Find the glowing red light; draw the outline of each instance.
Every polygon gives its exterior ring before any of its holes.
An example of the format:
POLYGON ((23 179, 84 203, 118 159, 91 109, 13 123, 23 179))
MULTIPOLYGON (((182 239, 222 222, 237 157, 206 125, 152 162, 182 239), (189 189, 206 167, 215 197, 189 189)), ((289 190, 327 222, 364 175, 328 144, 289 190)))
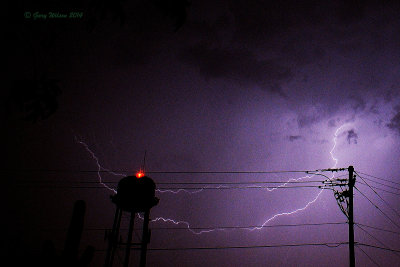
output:
POLYGON ((141 171, 140 171, 136 173, 136 177, 139 178, 143 177, 144 175, 145 174, 141 171))

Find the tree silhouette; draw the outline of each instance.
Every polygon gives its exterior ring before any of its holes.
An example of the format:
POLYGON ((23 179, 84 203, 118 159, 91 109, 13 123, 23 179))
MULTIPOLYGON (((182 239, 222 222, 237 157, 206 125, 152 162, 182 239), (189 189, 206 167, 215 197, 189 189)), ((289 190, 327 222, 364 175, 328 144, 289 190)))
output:
MULTIPOLYGON (((31 54, 32 69, 34 73, 33 78, 25 78, 25 74, 20 74, 21 78, 14 79, 13 84, 6 89, 9 89, 14 103, 16 103, 23 114, 23 119, 28 121, 35 122, 49 118, 58 110, 58 97, 62 94, 57 80, 48 78, 44 74, 41 78, 37 78, 36 73, 40 70, 50 69, 49 66, 39 66, 40 61, 38 59, 45 55, 51 56, 51 49, 55 44, 55 40, 61 36, 67 31, 74 31, 79 24, 68 24, 68 20, 57 20, 57 23, 44 23, 47 21, 28 21, 19 15, 25 10, 9 1, 8 4, 13 15, 10 17, 12 22, 8 31, 13 40, 10 46, 12 49, 20 44, 28 44, 23 49, 31 54)), ((77 10, 84 11, 84 16, 88 30, 92 31, 101 20, 105 20, 111 17, 113 21, 120 21, 121 26, 123 26, 128 15, 123 4, 128 0, 108 0, 71 1, 58 0, 54 1, 41 0, 34 3, 27 3, 23 8, 30 10, 44 10, 43 12, 50 8, 54 8, 58 6, 66 8, 76 5, 77 10)), ((185 22, 187 17, 187 8, 191 4, 186 0, 140 0, 144 3, 150 3, 161 11, 160 12, 173 21, 175 32, 179 30, 185 22)), ((15 69, 14 71, 19 71, 19 64, 26 64, 15 60, 14 58, 10 58, 15 69)), ((149 14, 150 17, 156 17, 156 14, 149 14)))
POLYGON ((12 98, 19 107, 20 110, 23 114, 23 119, 29 121, 35 122, 41 119, 47 119, 57 111, 58 107, 58 103, 57 98, 61 93, 57 80, 48 78, 43 75, 40 79, 30 79, 16 80, 11 90, 12 98))
POLYGON ((186 21, 187 15, 186 9, 190 6, 190 2, 189 2, 185 0, 152 0, 153 2, 164 14, 165 15, 173 20, 175 25, 175 32, 179 30, 183 25, 186 21))
POLYGON ((79 200, 75 202, 73 213, 67 235, 65 243, 63 252, 61 254, 57 254, 55 247, 52 241, 45 241, 43 245, 43 251, 38 261, 38 266, 51 267, 57 266, 64 267, 83 267, 88 266, 93 258, 94 254, 94 247, 90 246, 86 247, 86 248, 81 257, 79 257, 78 252, 80 242, 83 229, 85 211, 86 207, 84 200, 79 200))

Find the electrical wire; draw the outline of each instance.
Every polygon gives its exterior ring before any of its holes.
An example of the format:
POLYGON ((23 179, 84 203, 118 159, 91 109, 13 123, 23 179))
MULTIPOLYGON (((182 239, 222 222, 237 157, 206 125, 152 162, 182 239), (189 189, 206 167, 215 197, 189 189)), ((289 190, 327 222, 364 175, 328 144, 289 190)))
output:
POLYGON ((390 230, 379 228, 374 226, 364 225, 366 224, 354 223, 359 225, 361 226, 377 230, 386 232, 394 234, 396 234, 400 235, 400 232, 398 232, 390 230))
MULTIPOLYGON (((368 235, 374 239, 384 247, 387 249, 391 250, 391 248, 377 238, 371 234, 366 230, 361 227, 360 225, 355 225, 364 232, 368 234, 368 235)), ((400 258, 400 255, 399 255, 395 253, 394 253, 396 256, 400 258)))
MULTIPOLYGON (((303 173, 314 172, 314 170, 282 170, 280 171, 146 171, 146 173, 153 174, 267 174, 288 173, 303 173)), ((4 169, 0 172, 10 172, 14 173, 21 172, 40 172, 73 173, 90 173, 119 172, 132 173, 132 170, 77 170, 55 169, 4 169)))
POLYGON ((364 246, 374 248, 383 250, 388 251, 399 253, 400 253, 400 250, 390 249, 377 246, 363 243, 358 243, 357 241, 356 245, 364 246))
MULTIPOLYGON (((292 184, 315 183, 322 183, 325 181, 250 181, 248 182, 158 182, 155 184, 160 185, 226 185, 249 184, 281 184, 283 183, 288 184, 292 184)), ((26 180, 28 181, 17 181, 17 183, 20 182, 23 184, 26 183, 30 183, 34 184, 41 183, 58 183, 56 184, 63 183, 67 183, 90 184, 97 184, 100 182, 96 181, 56 181, 52 180, 42 181, 38 180, 36 181, 30 180, 26 180)), ((104 184, 116 184, 119 183, 115 181, 113 182, 106 182, 105 180, 104 184)))
POLYGON ((377 266, 380 266, 377 262, 372 259, 373 258, 369 256, 362 248, 357 245, 355 246, 359 249, 360 249, 363 254, 367 256, 367 258, 377 266))
MULTIPOLYGON (((158 190, 212 190, 227 190, 248 189, 286 189, 307 188, 317 188, 323 190, 330 189, 328 188, 322 188, 319 186, 304 186, 282 187, 278 187, 280 186, 273 187, 269 187, 265 186, 263 187, 210 187, 189 187, 191 188, 183 187, 162 188, 158 188, 158 190)), ((33 186, 21 186, 18 188, 26 188, 47 189, 106 189, 108 190, 109 189, 101 186, 39 186, 41 187, 33 186)))
MULTIPOLYGON (((205 227, 192 227, 189 229, 196 230, 211 230, 218 229, 216 230, 231 229, 241 229, 245 230, 257 228, 269 228, 292 227, 296 227, 315 226, 338 225, 345 225, 348 223, 346 222, 327 222, 325 223, 315 223, 293 224, 288 224, 266 225, 260 225, 238 226, 227 226, 205 227)), ((189 228, 185 227, 151 227, 151 230, 186 230, 189 228)), ((109 230, 109 228, 86 228, 85 231, 102 231, 109 230)), ((68 229, 64 228, 57 228, 55 229, 42 229, 40 230, 59 231, 64 231, 68 229)), ((137 228, 136 230, 141 230, 141 228, 137 228)), ((128 230, 126 229, 122 229, 121 227, 121 230, 128 230)))
MULTIPOLYGON (((149 248, 146 250, 151 251, 175 251, 196 250, 215 250, 236 249, 249 249, 270 248, 295 247, 316 246, 325 246, 329 248, 336 248, 342 245, 346 245, 350 243, 348 242, 334 242, 330 243, 313 243, 291 244, 269 245, 265 245, 243 246, 230 246, 208 247, 191 247, 169 248, 149 248)), ((106 251, 104 250, 95 250, 98 251, 106 251)))
MULTIPOLYGON (((326 181, 320 180, 298 181, 292 178, 280 178, 283 180, 279 181, 275 180, 271 181, 246 181, 224 182, 209 181, 197 182, 157 182, 156 185, 222 185, 253 184, 297 184, 318 183, 322 183, 326 181)), ((84 181, 62 180, 54 180, 56 179, 48 180, 25 180, 19 179, 21 180, 13 180, 14 184, 35 184, 56 183, 58 184, 65 183, 94 184, 98 184, 98 181, 84 181)), ((117 184, 119 181, 105 181, 101 183, 108 184, 117 184)))
POLYGON ((360 176, 357 172, 355 172, 358 176, 359 177, 362 179, 365 184, 367 184, 367 185, 382 201, 396 214, 400 219, 400 214, 386 201, 368 184, 363 178, 364 177, 360 176))
POLYGON ((383 183, 375 181, 366 177, 364 177, 364 179, 380 185, 385 186, 392 189, 399 190, 400 192, 400 188, 392 186, 387 185, 383 183))
POLYGON ((232 246, 210 247, 197 247, 175 248, 150 248, 147 250, 156 251, 187 250, 211 250, 230 249, 247 249, 268 248, 273 248, 290 247, 294 247, 315 246, 325 246, 331 248, 335 248, 345 244, 348 244, 348 242, 338 242, 336 243, 314 243, 292 244, 271 245, 241 246, 232 246))
POLYGON ((375 204, 364 194, 356 187, 354 186, 355 189, 362 195, 376 208, 389 220, 396 226, 400 229, 400 226, 395 222, 385 213, 375 204))
MULTIPOLYGON (((369 186, 375 189, 380 190, 384 192, 399 196, 400 196, 400 193, 397 193, 386 190, 378 187, 373 186, 369 186)), ((368 185, 362 182, 359 182, 357 183, 363 185, 368 186, 368 185)))
POLYGON ((400 185, 400 183, 398 182, 394 182, 390 180, 386 179, 371 175, 361 172, 358 173, 360 173, 367 176, 372 177, 376 179, 388 182, 393 184, 400 185))

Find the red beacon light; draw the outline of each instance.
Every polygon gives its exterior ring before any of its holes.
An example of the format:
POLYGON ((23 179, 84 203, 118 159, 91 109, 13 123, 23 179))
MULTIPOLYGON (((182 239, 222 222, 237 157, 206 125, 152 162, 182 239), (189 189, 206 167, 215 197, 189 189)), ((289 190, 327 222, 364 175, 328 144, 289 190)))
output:
POLYGON ((144 172, 141 170, 140 171, 136 173, 136 177, 139 178, 141 178, 145 176, 144 172))

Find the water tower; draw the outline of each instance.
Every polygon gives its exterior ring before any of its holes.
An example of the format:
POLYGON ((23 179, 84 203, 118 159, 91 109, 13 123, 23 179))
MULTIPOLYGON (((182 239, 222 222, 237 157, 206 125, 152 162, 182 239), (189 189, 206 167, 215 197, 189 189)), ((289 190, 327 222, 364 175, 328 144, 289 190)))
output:
POLYGON ((146 265, 146 259, 147 245, 150 240, 150 232, 148 228, 150 209, 158 204, 159 200, 155 195, 156 186, 153 180, 149 177, 145 176, 143 172, 141 171, 134 176, 127 176, 120 180, 118 184, 117 193, 111 197, 112 202, 116 205, 116 212, 111 233, 108 237, 109 243, 105 263, 105 267, 112 267, 115 251, 121 244, 126 246, 125 252, 124 267, 128 267, 129 263, 130 252, 132 244, 132 237, 135 215, 137 213, 143 213, 143 230, 141 242, 139 243, 141 252, 140 259, 140 266, 142 267, 146 265), (123 211, 130 213, 130 218, 128 234, 126 243, 122 243, 118 241, 121 219, 123 211))

